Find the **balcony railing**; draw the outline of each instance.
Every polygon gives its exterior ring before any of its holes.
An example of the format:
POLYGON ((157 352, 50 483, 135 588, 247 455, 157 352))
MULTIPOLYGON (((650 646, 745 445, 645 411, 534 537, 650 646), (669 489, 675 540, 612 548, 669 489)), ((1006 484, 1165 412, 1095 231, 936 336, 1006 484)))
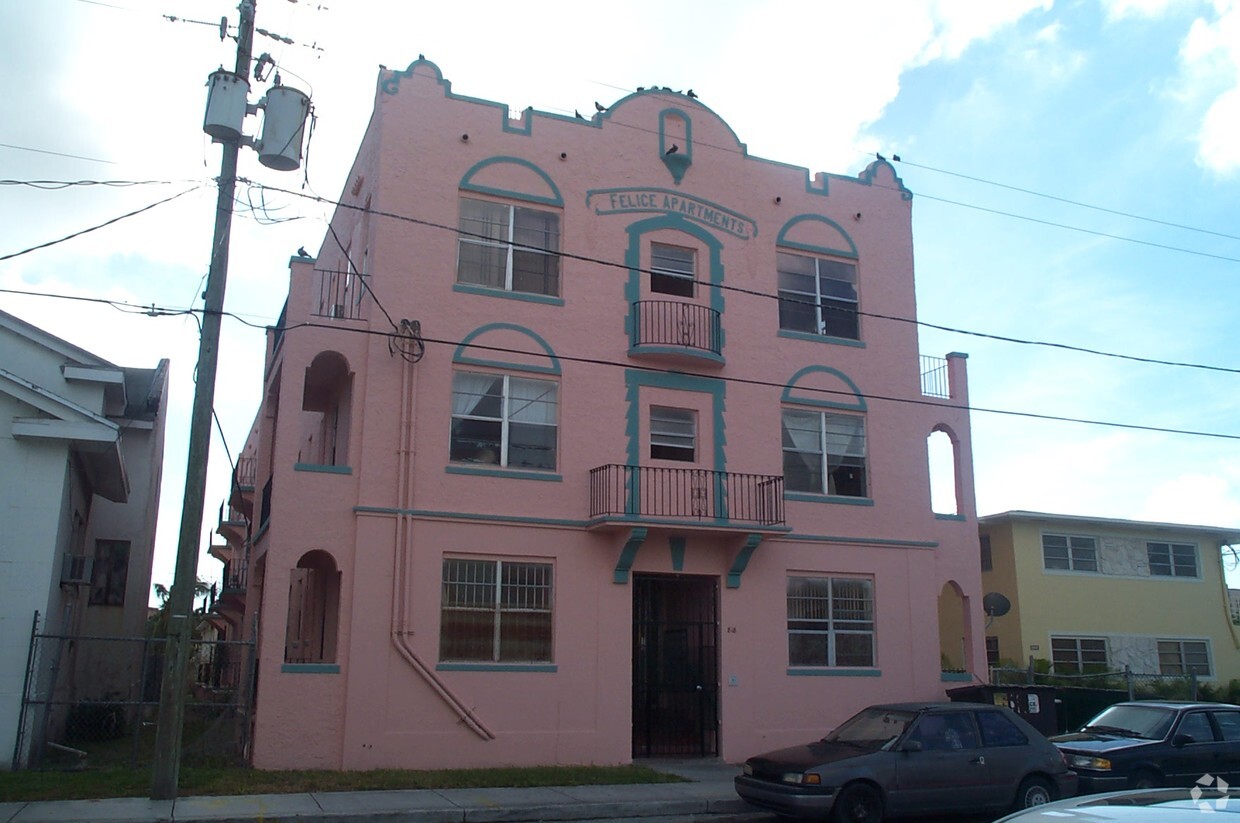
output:
POLYGON ((320 272, 320 291, 317 309, 313 313, 317 316, 335 319, 361 319, 361 304, 366 288, 362 275, 352 271, 339 271, 325 270, 320 272))
POLYGON ((236 467, 234 473, 235 484, 244 489, 253 489, 255 485, 257 465, 257 458, 252 456, 238 458, 236 467))
POLYGON ((947 360, 943 358, 921 355, 920 360, 922 395, 928 397, 947 399, 951 399, 951 391, 947 360))
POLYGON ((745 525, 778 526, 784 524, 783 476, 730 473, 697 468, 669 468, 610 464, 591 469, 590 486, 590 518, 664 518, 689 521, 709 522, 719 525, 745 525))
POLYGON ((721 325, 719 312, 706 306, 694 303, 678 301, 652 301, 636 301, 632 307, 635 321, 632 341, 634 346, 668 346, 702 351, 717 355, 721 354, 721 325))

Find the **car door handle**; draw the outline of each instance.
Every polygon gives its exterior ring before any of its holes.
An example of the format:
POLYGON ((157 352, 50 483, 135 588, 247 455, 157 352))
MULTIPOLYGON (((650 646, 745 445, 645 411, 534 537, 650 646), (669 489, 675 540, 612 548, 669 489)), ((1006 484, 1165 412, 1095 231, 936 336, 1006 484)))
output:
POLYGON ((985 765, 985 760, 984 756, 979 755, 979 756, 970 760, 970 764, 985 765))

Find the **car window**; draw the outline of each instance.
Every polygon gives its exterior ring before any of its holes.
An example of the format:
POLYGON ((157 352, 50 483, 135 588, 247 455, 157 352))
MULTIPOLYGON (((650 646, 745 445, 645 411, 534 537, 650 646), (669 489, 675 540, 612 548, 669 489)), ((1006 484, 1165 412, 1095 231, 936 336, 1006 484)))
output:
POLYGON ((1011 720, 1002 713, 997 711, 982 711, 976 715, 981 732, 982 744, 988 747, 1019 746, 1028 744, 1028 738, 1011 720))
POLYGON ((1230 741, 1240 740, 1240 711, 1218 711, 1213 713, 1214 718, 1222 734, 1223 739, 1230 741))
POLYGON ((977 748, 977 735, 969 712, 954 712, 952 713, 932 713, 923 716, 908 739, 920 741, 924 749, 929 751, 977 748))
POLYGON ((1183 718, 1176 733, 1180 735, 1186 735, 1192 738, 1193 742, 1204 742, 1213 741, 1214 736, 1205 712, 1191 712, 1183 718))

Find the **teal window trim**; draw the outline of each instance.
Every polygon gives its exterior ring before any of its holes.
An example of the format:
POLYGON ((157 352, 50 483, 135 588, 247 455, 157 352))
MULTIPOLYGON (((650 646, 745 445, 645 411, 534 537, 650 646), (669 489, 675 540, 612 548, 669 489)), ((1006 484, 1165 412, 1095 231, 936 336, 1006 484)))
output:
POLYGON ((552 663, 540 664, 496 663, 461 663, 441 662, 436 665, 436 671, 507 672, 532 673, 554 673, 558 672, 558 666, 552 663))
POLYGON ((964 515, 956 514, 949 514, 935 513, 935 517, 937 520, 965 522, 966 518, 964 515))
POLYGON ((563 297, 491 288, 474 284, 456 283, 452 286, 454 291, 464 293, 550 305, 561 306, 566 305, 563 297))
POLYGON ((321 473, 345 475, 351 475, 353 471, 352 467, 320 464, 294 463, 294 471, 301 472, 321 473))
POLYGON ((283 663, 281 670, 284 673, 303 674, 339 674, 341 670, 339 664, 317 663, 305 663, 301 664, 283 663))
POLYGON ((445 473, 452 474, 497 477, 509 479, 542 481, 547 482, 563 482, 563 475, 556 473, 543 473, 531 471, 521 471, 501 469, 477 468, 470 466, 452 464, 445 468, 445 473))
POLYGON ((824 495, 805 492, 784 492, 785 501, 805 502, 827 504, 873 507, 875 503, 871 497, 856 497, 837 495, 824 495))
POLYGON ((941 674, 941 682, 972 682, 972 675, 968 672, 955 672, 943 671, 941 674))
POLYGON ((812 342, 847 346, 857 348, 866 348, 868 344, 859 340, 787 330, 781 330, 777 331, 779 337, 812 342))
POLYGON ((882 673, 881 669, 867 668, 823 668, 790 667, 786 670, 788 676, 872 677, 880 677, 882 673))

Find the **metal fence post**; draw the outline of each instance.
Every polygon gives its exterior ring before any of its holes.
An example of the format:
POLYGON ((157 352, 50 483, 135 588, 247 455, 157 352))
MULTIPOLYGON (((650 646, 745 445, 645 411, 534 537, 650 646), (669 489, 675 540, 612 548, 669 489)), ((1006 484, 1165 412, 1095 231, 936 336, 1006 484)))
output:
POLYGON ((1190 675, 1191 700, 1195 701, 1199 699, 1198 694, 1198 675, 1194 670, 1190 675))
POLYGON ((1027 673, 1027 685, 1035 685, 1035 680, 1034 657, 1030 654, 1029 659, 1027 673))
POLYGON ((22 695, 22 700, 19 712, 19 718, 12 762, 10 767, 13 772, 19 770, 27 713, 27 709, 32 681, 39 620, 40 615, 37 609, 33 618, 22 695))
POLYGON ((1128 700, 1130 701, 1134 700, 1134 684, 1131 666, 1126 663, 1124 671, 1128 696, 1128 700))

